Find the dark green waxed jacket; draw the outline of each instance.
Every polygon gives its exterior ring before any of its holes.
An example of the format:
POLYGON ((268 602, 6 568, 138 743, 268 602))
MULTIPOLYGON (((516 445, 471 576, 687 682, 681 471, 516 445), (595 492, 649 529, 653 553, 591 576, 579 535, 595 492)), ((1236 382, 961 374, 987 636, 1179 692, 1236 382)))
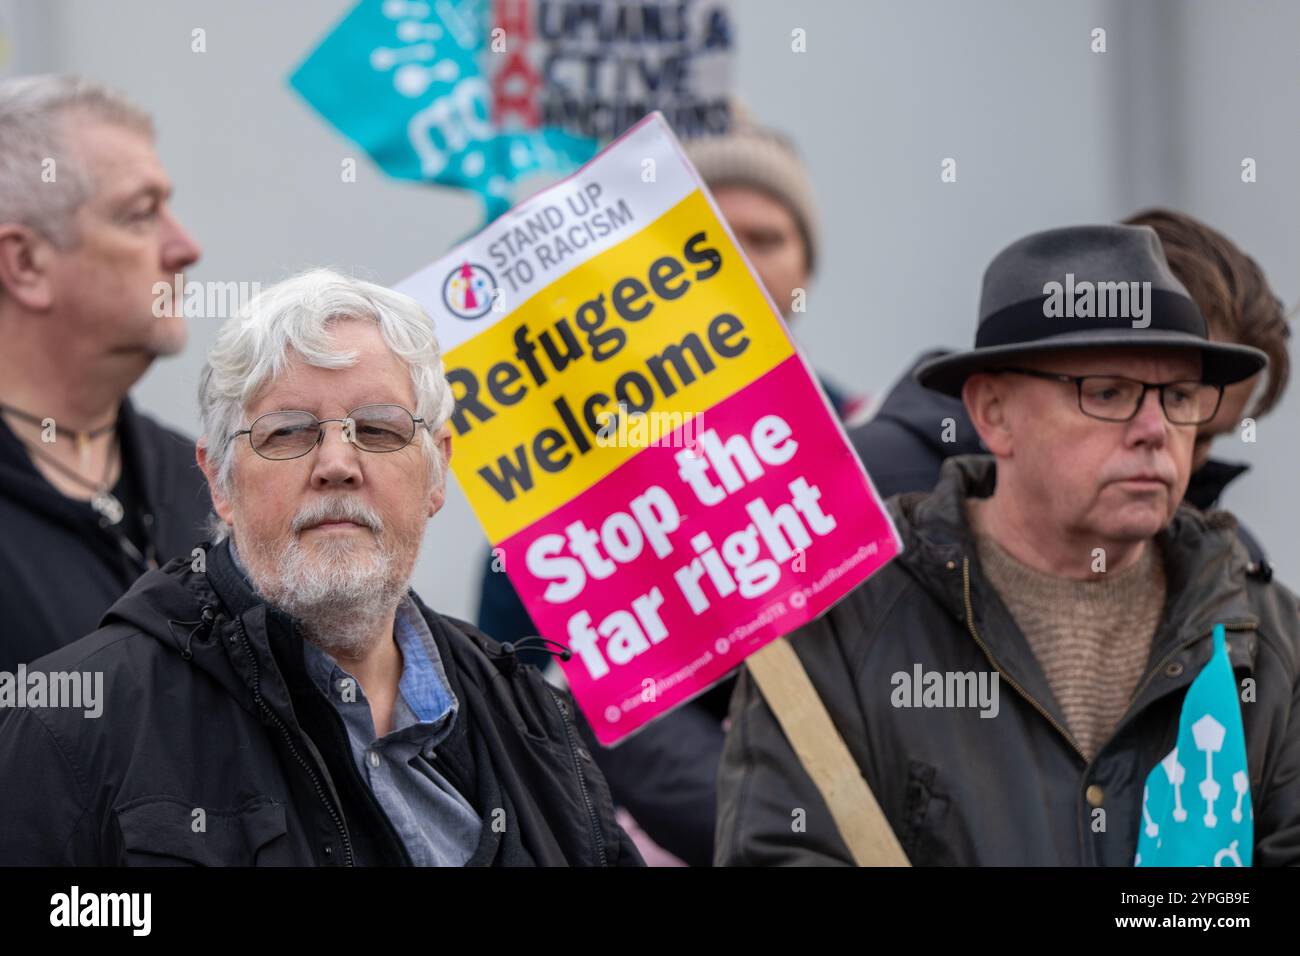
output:
MULTIPOLYGON (((1146 667, 1125 717, 1089 763, 1078 748, 1026 639, 981 571, 962 501, 992 494, 996 466, 988 456, 950 458, 934 491, 896 496, 889 503, 906 551, 823 616, 791 635, 791 642, 913 865, 1133 865, 1146 775, 1173 748, 1184 692, 1210 656, 1214 624, 1226 625, 1230 659, 1239 682, 1251 678, 1254 700, 1242 704, 1254 813, 1254 865, 1300 864, 1300 607, 1294 594, 1265 574, 1253 573, 1230 514, 1181 507, 1159 538, 1167 575, 1167 600, 1146 667), (892 675, 919 665, 926 671, 999 673, 999 709, 995 718, 981 718, 977 708, 901 708, 891 705, 892 675)), ((750 676, 743 670, 731 703, 731 724, 720 770, 716 863, 735 865, 848 865, 852 860, 824 804, 750 676)))

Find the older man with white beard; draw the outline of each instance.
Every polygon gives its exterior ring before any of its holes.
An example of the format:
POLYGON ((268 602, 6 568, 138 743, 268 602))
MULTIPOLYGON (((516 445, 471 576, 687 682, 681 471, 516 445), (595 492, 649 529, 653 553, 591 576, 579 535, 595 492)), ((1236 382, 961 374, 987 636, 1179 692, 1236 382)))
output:
POLYGON ((408 587, 426 522, 444 503, 452 399, 431 323, 412 300, 375 285, 317 270, 268 289, 222 329, 199 386, 204 432, 196 450, 216 511, 212 546, 146 574, 107 614, 98 632, 33 664, 41 672, 103 672, 106 695, 98 722, 73 709, 27 708, 0 713, 0 778, 25 780, 24 787, 0 787, 0 864, 446 865, 637 865, 641 858, 615 820, 608 789, 580 736, 571 699, 474 627, 432 611, 408 587))

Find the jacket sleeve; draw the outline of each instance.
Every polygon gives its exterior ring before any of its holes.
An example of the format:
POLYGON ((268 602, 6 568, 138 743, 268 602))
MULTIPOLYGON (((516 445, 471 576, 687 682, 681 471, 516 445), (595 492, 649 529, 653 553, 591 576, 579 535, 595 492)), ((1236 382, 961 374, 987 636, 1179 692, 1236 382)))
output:
POLYGON ((49 727, 34 710, 14 710, 0 716, 0 781, 7 781, 0 788, 0 866, 57 866, 98 864, 99 860, 93 820, 84 799, 86 791, 80 776, 49 727))
POLYGON ((784 734, 747 668, 742 667, 731 702, 730 723, 718 778, 718 819, 715 843, 715 864, 720 866, 775 865, 801 866, 854 865, 826 804, 784 734))
POLYGON ((1254 866, 1300 866, 1300 683, 1292 687, 1290 711, 1280 734, 1280 750, 1266 786, 1261 794, 1252 796, 1255 817, 1256 843, 1253 861, 1254 866))
MULTIPOLYGON (((1264 775, 1259 792, 1251 792, 1255 845, 1252 863, 1256 866, 1300 866, 1300 598, 1275 580, 1268 584, 1254 583, 1254 588, 1263 594, 1255 606, 1262 617, 1259 656, 1270 655, 1278 664, 1278 670, 1290 683, 1285 695, 1286 704, 1268 724, 1268 737, 1278 742, 1270 747, 1264 762, 1264 775)), ((1260 693, 1264 693, 1266 680, 1277 679, 1260 676, 1260 693)), ((1247 740, 1249 744, 1253 728, 1247 727, 1247 740)))

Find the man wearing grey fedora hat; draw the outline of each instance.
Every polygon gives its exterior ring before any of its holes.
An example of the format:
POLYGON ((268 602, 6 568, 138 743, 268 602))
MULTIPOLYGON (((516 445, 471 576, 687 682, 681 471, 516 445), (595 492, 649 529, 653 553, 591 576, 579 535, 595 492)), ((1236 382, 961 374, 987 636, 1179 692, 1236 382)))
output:
MULTIPOLYGON (((1125 218, 1124 224, 1151 226, 1156 232, 1172 271, 1189 292, 1208 323, 1211 339, 1254 346, 1269 356, 1267 370, 1226 387, 1217 416, 1198 428, 1192 475, 1183 500, 1204 511, 1220 507, 1230 487, 1240 494, 1241 479, 1252 470, 1250 465, 1213 456, 1213 445, 1225 451, 1233 438, 1244 440, 1253 436, 1249 429, 1280 406, 1290 379, 1290 328, 1284 304, 1271 287, 1260 265, 1228 236, 1188 213, 1166 208, 1148 208, 1125 218)), ((915 370, 947 350, 930 350, 919 355, 899 377, 866 422, 849 430, 850 438, 881 497, 934 488, 945 458, 986 452, 960 398, 922 386, 915 378, 915 370)), ((1271 576, 1272 565, 1262 539, 1241 523, 1237 531, 1251 556, 1254 575, 1271 576)))
POLYGON ((1252 347, 1210 341, 1206 323, 1194 301, 1169 268, 1157 234, 1149 227, 1101 225, 1062 228, 1034 234, 1012 244, 997 256, 986 271, 974 349, 936 358, 917 369, 917 377, 924 385, 959 397, 968 374, 1000 365, 1005 359, 1043 352, 1111 347, 1149 349, 1159 347, 1201 355, 1203 381, 1220 386, 1248 378, 1266 365, 1266 355, 1252 347))
MULTIPOLYGON (((1300 605, 1281 583, 1246 574, 1249 561, 1230 514, 1180 507, 1190 474, 1197 427, 1215 418, 1226 385, 1255 375, 1268 361, 1256 348, 1212 341, 1198 307, 1170 270, 1157 235, 1149 226, 1103 226, 1059 228, 1025 237, 997 254, 985 274, 975 348, 929 360, 916 371, 921 383, 961 399, 988 454, 946 460, 933 492, 904 494, 888 502, 906 549, 897 559, 789 640, 905 853, 914 864, 1131 865, 1135 859, 1147 774, 1173 747, 1186 690, 1212 656, 1214 626, 1224 624, 1234 679, 1250 679, 1251 699, 1241 707, 1253 818, 1253 862, 1266 865, 1300 862, 1300 605)), ((716 861, 726 864, 821 864, 853 861, 824 801, 748 672, 741 669, 721 768, 716 861)))

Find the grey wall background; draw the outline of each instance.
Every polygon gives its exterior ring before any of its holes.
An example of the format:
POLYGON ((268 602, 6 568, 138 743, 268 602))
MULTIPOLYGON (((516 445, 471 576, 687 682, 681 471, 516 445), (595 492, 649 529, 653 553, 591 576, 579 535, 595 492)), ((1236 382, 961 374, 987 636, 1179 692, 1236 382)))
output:
MULTIPOLYGON (((824 225, 822 268, 796 333, 815 365, 842 383, 878 393, 926 346, 970 343, 983 268, 998 248, 1027 231, 1070 223, 1113 220, 1150 204, 1186 209, 1227 233, 1257 259, 1288 306, 1300 300, 1300 59, 1300 5, 1288 0, 1100 2, 861 0, 733 0, 738 40, 736 88, 762 119, 789 132, 802 146, 819 191, 824 225), (938 165, 945 156, 958 160, 958 182, 941 184, 938 165), (1258 162, 1258 182, 1242 184, 1239 163, 1248 155, 1258 162), (1089 50, 1092 28, 1107 29, 1107 53, 1089 50), (807 30, 807 53, 790 51, 791 29, 807 30)), ((394 283, 479 226, 477 201, 451 192, 387 181, 362 158, 357 183, 340 182, 340 159, 359 155, 289 91, 284 77, 353 0, 166 2, 162 0, 8 0, 9 13, 27 43, 12 54, 17 69, 77 71, 120 88, 155 114, 161 155, 177 185, 175 208, 206 252, 190 279, 268 283, 309 265, 330 265, 394 283), (207 53, 191 53, 191 29, 207 32, 207 53)), ((1300 469, 1300 387, 1292 387, 1285 406, 1260 423, 1255 445, 1225 438, 1215 453, 1258 466, 1228 495, 1228 505, 1261 534, 1285 581, 1300 584, 1300 514, 1294 488, 1300 469)), ((483 535, 457 488, 430 527, 414 584, 436 607, 461 617, 474 614, 483 535)), ((177 428, 196 432, 195 383, 217 323, 197 320, 185 355, 156 365, 136 389, 138 404, 177 428)))

